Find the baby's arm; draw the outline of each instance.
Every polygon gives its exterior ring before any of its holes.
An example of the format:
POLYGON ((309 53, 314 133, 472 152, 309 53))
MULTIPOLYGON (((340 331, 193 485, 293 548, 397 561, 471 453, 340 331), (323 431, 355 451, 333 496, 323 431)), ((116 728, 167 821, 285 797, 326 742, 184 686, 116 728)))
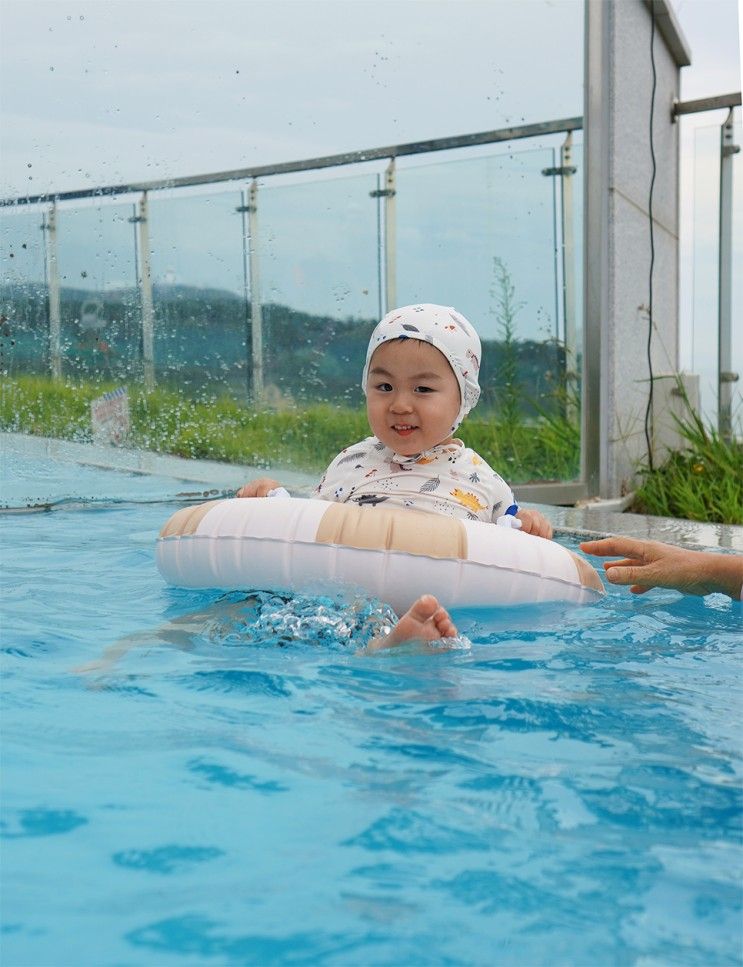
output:
POLYGON ((265 497, 273 490, 282 486, 279 482, 270 478, 259 478, 245 484, 236 492, 236 496, 242 498, 265 497))
POLYGON ((630 590, 638 595, 654 587, 664 587, 695 595, 705 595, 716 592, 726 594, 735 600, 740 599, 743 582, 743 556, 738 554, 719 554, 703 551, 693 551, 657 542, 621 537, 611 537, 599 540, 583 542, 580 546, 584 552, 600 556, 625 555, 623 559, 605 562, 606 577, 612 584, 631 585, 630 590))
POLYGON ((519 508, 517 501, 508 483, 498 474, 488 468, 493 476, 491 494, 490 498, 495 508, 493 515, 493 520, 499 523, 509 523, 513 526, 512 518, 515 517, 519 521, 521 530, 526 533, 547 539, 551 539, 553 535, 553 529, 549 520, 540 512, 533 509, 519 508), (503 517, 511 519, 506 521, 502 520, 503 517))
POLYGON ((521 529, 523 532, 548 539, 551 539, 553 535, 553 529, 549 520, 539 511, 532 509, 520 509, 515 515, 522 525, 521 529))

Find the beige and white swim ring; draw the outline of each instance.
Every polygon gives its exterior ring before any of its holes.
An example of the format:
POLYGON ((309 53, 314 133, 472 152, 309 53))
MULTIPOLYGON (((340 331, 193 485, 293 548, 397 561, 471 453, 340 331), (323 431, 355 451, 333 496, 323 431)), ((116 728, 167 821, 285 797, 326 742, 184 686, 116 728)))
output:
POLYGON ((158 568, 167 582, 180 587, 286 591, 323 594, 344 584, 389 603, 401 615, 421 593, 434 594, 445 607, 484 607, 558 601, 580 604, 595 601, 604 591, 599 575, 588 562, 553 541, 483 522, 456 519, 408 509, 326 502, 314 499, 274 497, 270 498, 218 500, 181 509, 170 518, 159 535, 156 552, 158 568))

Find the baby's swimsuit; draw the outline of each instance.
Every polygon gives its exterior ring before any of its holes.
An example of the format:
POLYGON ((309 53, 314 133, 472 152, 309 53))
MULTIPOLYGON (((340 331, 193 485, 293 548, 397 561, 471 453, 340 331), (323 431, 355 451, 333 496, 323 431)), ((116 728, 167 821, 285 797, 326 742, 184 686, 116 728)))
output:
POLYGON ((341 451, 328 468, 314 494, 316 498, 338 502, 353 502, 360 505, 385 503, 386 506, 401 506, 461 518, 492 522, 516 503, 510 487, 481 457, 458 440, 436 446, 420 454, 405 456, 395 453, 373 436, 341 451))

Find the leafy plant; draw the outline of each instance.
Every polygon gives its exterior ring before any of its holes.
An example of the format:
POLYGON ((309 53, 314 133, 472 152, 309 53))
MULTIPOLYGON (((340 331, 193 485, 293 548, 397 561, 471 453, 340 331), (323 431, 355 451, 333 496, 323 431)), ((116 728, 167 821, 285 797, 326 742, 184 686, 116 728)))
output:
POLYGON ((493 260, 494 272, 494 285, 491 289, 491 296, 495 301, 494 313, 496 317, 500 339, 500 353, 497 374, 498 383, 496 393, 501 418, 506 432, 517 424, 520 417, 522 394, 518 374, 518 352, 516 336, 516 316, 524 304, 515 300, 515 289, 508 269, 501 258, 495 256, 493 260))
POLYGON ((631 510, 642 513, 715 523, 743 524, 743 443, 739 440, 724 440, 712 427, 707 427, 685 397, 686 411, 682 418, 675 417, 676 424, 685 444, 681 449, 671 452, 662 464, 652 469, 648 465, 641 468, 642 485, 637 490, 631 510))

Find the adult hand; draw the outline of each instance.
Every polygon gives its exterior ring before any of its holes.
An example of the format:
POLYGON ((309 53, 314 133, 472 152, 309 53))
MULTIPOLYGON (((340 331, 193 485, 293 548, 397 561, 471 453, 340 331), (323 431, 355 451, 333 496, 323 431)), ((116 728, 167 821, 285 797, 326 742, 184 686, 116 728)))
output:
POLYGON ((609 537, 601 540, 581 542, 580 548, 586 553, 600 556, 625 555, 621 560, 604 562, 607 580, 612 584, 629 585, 632 593, 641 594, 654 587, 674 589, 688 594, 703 595, 717 592, 726 594, 735 599, 740 598, 743 581, 743 555, 693 551, 658 542, 622 537, 609 537))
POLYGON ((545 538, 550 540, 553 535, 553 529, 551 524, 547 518, 539 511, 532 509, 520 509, 516 515, 522 524, 521 530, 526 533, 545 538))
POLYGON ((236 497, 243 498, 266 497, 270 491, 282 486, 279 482, 270 478, 259 478, 243 485, 236 493, 236 497))

